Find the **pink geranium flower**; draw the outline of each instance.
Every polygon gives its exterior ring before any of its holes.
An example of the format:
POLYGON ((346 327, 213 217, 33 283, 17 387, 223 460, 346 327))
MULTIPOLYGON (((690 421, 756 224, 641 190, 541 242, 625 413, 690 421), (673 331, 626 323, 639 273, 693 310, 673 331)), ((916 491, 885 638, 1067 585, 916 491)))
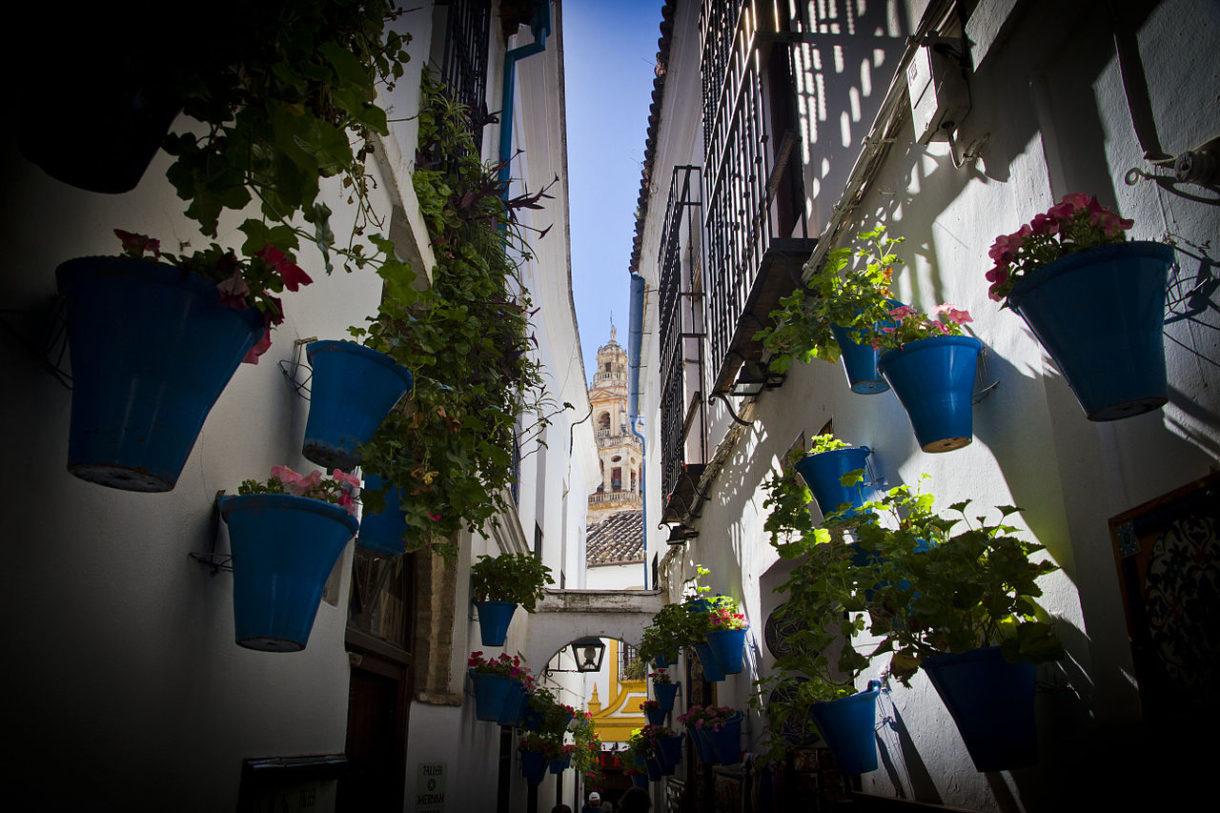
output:
POLYGON ((220 294, 219 302, 220 306, 238 310, 247 310, 249 306, 248 299, 250 292, 248 286, 238 269, 227 279, 217 284, 217 289, 220 294))

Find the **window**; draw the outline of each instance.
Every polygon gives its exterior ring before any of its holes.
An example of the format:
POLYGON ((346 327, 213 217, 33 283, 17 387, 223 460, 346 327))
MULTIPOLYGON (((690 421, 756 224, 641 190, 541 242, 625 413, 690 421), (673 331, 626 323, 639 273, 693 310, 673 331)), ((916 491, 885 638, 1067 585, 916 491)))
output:
POLYGON ((622 470, 619 466, 612 469, 611 482, 612 491, 620 491, 622 488, 622 470))

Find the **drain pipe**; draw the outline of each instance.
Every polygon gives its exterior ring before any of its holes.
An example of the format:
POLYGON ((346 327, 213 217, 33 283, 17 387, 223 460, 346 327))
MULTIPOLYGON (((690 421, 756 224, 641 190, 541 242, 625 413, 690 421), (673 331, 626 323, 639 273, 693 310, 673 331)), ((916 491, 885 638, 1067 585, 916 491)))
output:
POLYGON ((500 168, 498 176, 499 181, 505 184, 505 193, 507 197, 507 184, 510 174, 509 165, 512 155, 512 139, 515 86, 515 69, 517 61, 544 51, 546 47, 546 38, 551 32, 551 24, 549 0, 533 0, 533 8, 530 24, 534 39, 532 43, 506 51, 504 61, 499 152, 500 168))
POLYGON ((628 352, 629 361, 628 410, 632 434, 640 440, 642 453, 641 461, 640 491, 642 499, 642 529, 644 556, 644 589, 649 589, 649 564, 647 556, 647 532, 646 461, 647 457, 646 440, 637 428, 639 412, 639 375, 641 354, 643 313, 646 284, 642 277, 633 271, 631 275, 628 352))

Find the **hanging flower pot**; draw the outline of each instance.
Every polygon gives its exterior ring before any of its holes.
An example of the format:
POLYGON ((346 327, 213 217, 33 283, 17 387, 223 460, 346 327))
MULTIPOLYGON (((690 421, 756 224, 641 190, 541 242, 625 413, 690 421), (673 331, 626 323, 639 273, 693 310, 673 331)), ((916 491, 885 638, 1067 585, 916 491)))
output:
POLYGON ((553 774, 561 774, 571 765, 571 755, 568 754, 561 758, 549 761, 549 771, 553 774))
POLYGON ((200 276, 162 263, 117 257, 87 257, 67 261, 57 268, 58 287, 65 299, 73 381, 68 470, 79 478, 120 489, 150 493, 173 489, 208 413, 249 349, 264 334, 264 321, 256 309, 241 311, 221 306, 216 285, 200 276))
POLYGON ((703 729, 687 725, 688 733, 694 745, 697 757, 702 761, 708 764, 716 764, 717 761, 715 749, 710 739, 705 736, 703 729))
POLYGON ((658 758, 654 757, 648 757, 644 759, 647 776, 650 781, 659 781, 665 775, 663 766, 658 758))
POLYGON ((364 491, 384 491, 385 509, 373 515, 366 512, 362 515, 357 543, 360 548, 379 554, 390 556, 401 555, 404 551, 403 537, 407 529, 404 513, 401 509, 401 490, 395 487, 387 488, 387 483, 375 474, 366 474, 364 480, 364 491))
POLYGON ((945 452, 960 448, 972 442, 972 401, 978 354, 982 347, 981 342, 971 336, 949 335, 916 340, 883 354, 879 362, 879 367, 907 412, 922 450, 930 453, 945 452))
POLYGON ((479 671, 471 669, 470 674, 473 681, 476 704, 476 718, 481 721, 494 722, 499 722, 505 701, 511 689, 512 681, 509 677, 499 674, 479 671))
POLYGON ((631 779, 634 786, 643 789, 647 789, 648 785, 648 778, 646 774, 631 774, 631 779))
POLYGON ((502 725, 515 726, 520 722, 522 711, 522 706, 526 699, 526 691, 520 680, 510 680, 509 687, 502 704, 502 709, 498 721, 502 725))
POLYGON ((721 629, 708 632, 705 636, 709 650, 721 672, 725 674, 736 674, 742 671, 744 663, 744 652, 747 629, 721 629))
POLYGON ((846 773, 855 774, 876 770, 878 765, 874 734, 876 713, 875 708, 880 685, 877 681, 870 681, 866 690, 834 701, 816 703, 810 709, 819 731, 830 747, 840 768, 846 773))
POLYGON ((867 447, 848 447, 807 455, 796 463, 796 468, 812 492, 824 517, 846 505, 852 509, 859 508, 866 499, 866 488, 870 492, 863 481, 851 486, 842 486, 842 478, 850 471, 865 469, 871 450, 867 447))
POLYGON ((1136 241, 1109 244, 1070 254, 1018 279, 1008 294, 1008 304, 1021 316, 1062 372, 1089 420, 1102 421, 1121 419, 1159 408, 1168 400, 1163 340, 1163 329, 1167 272, 1174 259, 1173 248, 1160 243, 1136 241))
POLYGON ((831 324, 831 330, 839 346, 851 391, 858 394, 874 394, 886 391, 890 388, 878 370, 879 351, 870 344, 857 342, 852 339, 850 330, 831 324))
POLYGON ((220 497, 218 507, 229 529, 234 577, 234 605, 236 642, 243 647, 266 651, 297 651, 305 649, 326 581, 345 546, 356 531, 357 522, 344 508, 320 500, 286 494, 252 494, 220 497))
POLYGON ((740 760, 740 741, 743 716, 739 711, 718 730, 710 730, 706 727, 701 730, 710 743, 719 763, 726 765, 737 764, 740 760))
POLYGON ((676 682, 670 683, 660 683, 654 682, 653 687, 655 696, 660 708, 667 712, 673 710, 676 696, 680 684, 676 682))
POLYGON ((682 745, 684 737, 681 733, 671 736, 659 737, 657 741, 659 746, 659 755, 661 762, 669 767, 667 775, 671 775, 680 762, 682 755, 682 745))
POLYGON ((545 755, 541 752, 535 751, 521 750, 521 766, 522 774, 529 784, 534 785, 539 784, 547 772, 548 762, 545 755))
POLYGON ((657 656, 653 662, 656 669, 666 669, 676 664, 677 660, 677 653, 667 653, 667 654, 657 656))
POLYGON ((171 52, 150 53, 148 42, 115 43, 112 37, 79 39, 27 80, 19 109, 23 127, 16 128, 21 154, 57 180, 88 191, 104 193, 123 193, 135 188, 162 143, 183 102, 166 80, 174 71, 167 69, 166 59, 171 52), (57 89, 73 87, 73 102, 67 105, 57 89))
POLYGON ((668 714, 668 710, 661 708, 653 708, 645 707, 644 710, 646 719, 650 725, 664 725, 668 714))
POLYGON ((725 675, 707 643, 695 645, 696 652, 700 662, 706 680, 713 682, 724 681, 725 675))
POLYGON ((328 468, 351 469, 360 462, 356 447, 368 441, 397 402, 411 388, 412 374, 384 354, 351 342, 335 341, 318 341, 307 344, 306 353, 313 371, 310 386, 310 405, 303 447, 305 457, 328 468))
POLYGON ((480 634, 482 645, 487 646, 504 646, 506 635, 517 606, 515 602, 501 601, 480 601, 475 603, 480 625, 480 634))
POLYGON ((1036 668, 1031 662, 1007 662, 998 646, 927 658, 922 665, 954 720, 977 770, 983 772, 1010 769, 1037 763, 1037 743, 1034 710, 1036 668))

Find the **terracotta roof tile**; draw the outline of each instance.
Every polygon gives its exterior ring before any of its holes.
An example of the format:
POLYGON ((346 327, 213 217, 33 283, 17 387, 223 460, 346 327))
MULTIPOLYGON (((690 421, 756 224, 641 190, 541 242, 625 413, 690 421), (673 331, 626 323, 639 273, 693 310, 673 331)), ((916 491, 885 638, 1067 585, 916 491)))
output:
POLYGON ((626 563, 643 561, 643 510, 632 510, 617 512, 601 522, 587 527, 586 542, 586 560, 588 566, 626 563))

